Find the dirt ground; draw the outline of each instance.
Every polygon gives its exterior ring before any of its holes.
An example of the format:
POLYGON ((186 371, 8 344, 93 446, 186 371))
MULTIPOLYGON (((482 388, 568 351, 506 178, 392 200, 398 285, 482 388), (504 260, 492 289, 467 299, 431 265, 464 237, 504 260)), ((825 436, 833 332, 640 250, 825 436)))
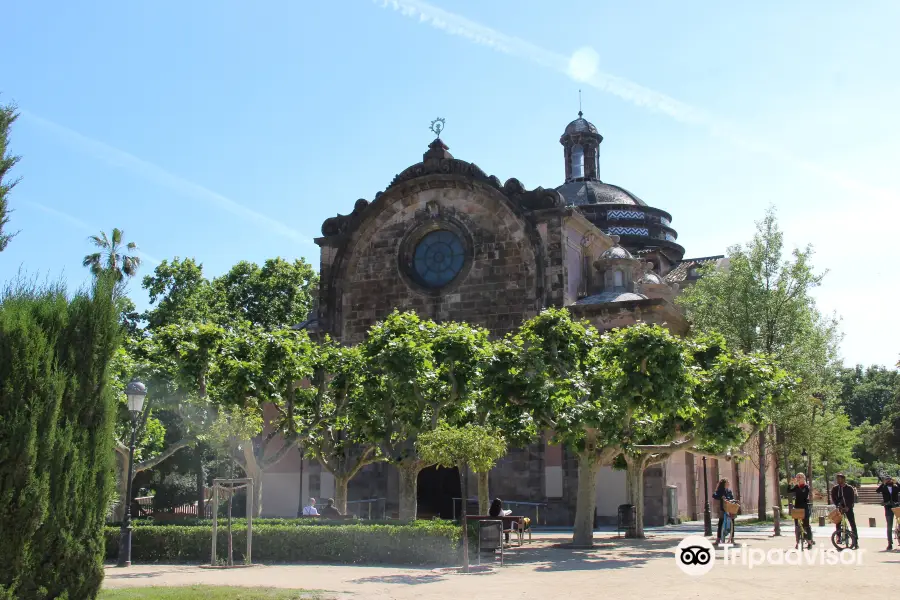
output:
MULTIPOLYGON (((725 593, 732 600, 784 596, 797 600, 820 598, 824 594, 834 597, 874 597, 885 592, 885 582, 893 580, 900 558, 900 551, 885 552, 886 543, 880 531, 873 530, 861 535, 859 565, 830 565, 815 558, 812 564, 764 564, 752 567, 743 563, 725 564, 720 553, 711 572, 696 578, 685 574, 676 566, 674 549, 686 533, 672 532, 651 533, 646 540, 625 540, 606 533, 595 535, 595 549, 575 550, 556 547, 571 540, 564 534, 536 534, 533 543, 507 551, 506 564, 490 573, 467 575, 441 573, 434 570, 393 567, 308 565, 298 566, 264 566, 227 571, 202 569, 195 566, 134 566, 127 570, 109 567, 104 585, 108 588, 207 584, 318 589, 333 592, 335 598, 411 599, 460 598, 496 599, 507 598, 568 598, 599 594, 627 600, 647 598, 662 599, 708 598, 725 593)), ((793 548, 793 529, 787 537, 772 538, 771 531, 761 528, 754 532, 740 532, 738 557, 745 553, 793 548)), ((818 551, 832 548, 825 536, 831 529, 816 530, 818 551)))

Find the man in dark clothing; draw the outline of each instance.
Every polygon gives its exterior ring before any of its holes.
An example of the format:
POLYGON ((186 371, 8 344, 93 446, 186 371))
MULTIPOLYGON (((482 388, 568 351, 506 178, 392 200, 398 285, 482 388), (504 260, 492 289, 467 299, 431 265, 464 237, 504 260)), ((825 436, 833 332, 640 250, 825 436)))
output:
POLYGON ((887 533, 888 543, 887 550, 892 550, 893 544, 893 525, 894 515, 891 507, 900 505, 900 488, 889 474, 882 481, 876 491, 882 494, 886 521, 887 525, 887 533))
MULTIPOLYGON (((854 488, 846 484, 846 480, 844 474, 838 474, 836 477, 837 484, 831 489, 831 499, 833 504, 842 510, 846 515, 856 542, 854 544, 853 549, 858 549, 858 533, 853 509, 856 497, 856 492, 854 488)), ((837 523, 835 528, 840 531, 841 524, 837 523)))
POLYGON ((328 498, 326 506, 322 510, 321 515, 324 517, 333 518, 337 518, 342 516, 334 504, 334 500, 332 498, 328 498))

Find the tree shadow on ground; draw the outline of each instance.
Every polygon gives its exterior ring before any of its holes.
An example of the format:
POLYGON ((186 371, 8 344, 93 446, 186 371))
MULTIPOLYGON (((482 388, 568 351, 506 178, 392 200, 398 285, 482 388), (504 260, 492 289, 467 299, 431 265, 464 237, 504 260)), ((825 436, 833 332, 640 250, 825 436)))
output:
POLYGON ((446 579, 443 575, 431 573, 424 573, 420 575, 391 575, 371 576, 350 580, 350 583, 358 584, 375 583, 382 583, 404 585, 417 585, 421 584, 434 583, 446 579))
POLYGON ((545 572, 616 569, 640 566, 652 560, 672 557, 672 550, 680 540, 661 538, 633 539, 614 538, 595 538, 593 548, 577 548, 567 547, 570 540, 548 540, 542 544, 523 548, 506 555, 506 562, 511 565, 534 565, 534 572, 545 572))
POLYGON ((158 577, 165 574, 161 572, 125 573, 127 572, 107 572, 104 578, 108 580, 123 579, 146 579, 158 577))

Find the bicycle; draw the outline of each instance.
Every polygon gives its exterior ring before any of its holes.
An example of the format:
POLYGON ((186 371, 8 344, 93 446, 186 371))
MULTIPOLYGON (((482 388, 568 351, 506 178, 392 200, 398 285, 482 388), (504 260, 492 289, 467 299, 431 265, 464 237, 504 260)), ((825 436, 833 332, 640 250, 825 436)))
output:
POLYGON ((800 545, 805 541, 807 549, 811 549, 813 544, 812 540, 807 538, 808 531, 807 533, 804 523, 806 516, 806 510, 812 510, 811 504, 808 509, 793 507, 790 511, 791 516, 794 520, 795 528, 795 549, 799 549, 800 545))
POLYGON ((721 537, 720 538, 720 543, 727 539, 730 544, 734 545, 734 515, 736 515, 739 509, 739 505, 735 502, 731 502, 725 499, 724 506, 721 537))
POLYGON ((839 551, 846 549, 853 549, 857 544, 857 538, 850 528, 846 513, 843 509, 839 509, 841 512, 841 521, 839 525, 839 529, 832 533, 831 540, 835 548, 839 551))
POLYGON ((894 522, 893 537, 897 544, 900 548, 900 504, 894 503, 887 503, 883 505, 891 509, 894 515, 894 522))

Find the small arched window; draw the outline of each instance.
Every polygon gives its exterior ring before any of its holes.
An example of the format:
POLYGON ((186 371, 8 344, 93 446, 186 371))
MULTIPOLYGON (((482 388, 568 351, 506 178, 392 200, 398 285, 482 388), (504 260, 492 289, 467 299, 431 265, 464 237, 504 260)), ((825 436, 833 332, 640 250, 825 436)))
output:
POLYGON ((584 178, 584 152, 581 145, 576 144, 572 148, 571 154, 572 170, 572 178, 584 178))
POLYGON ((624 273, 620 270, 616 270, 614 273, 614 288, 617 290, 624 289, 624 273))

